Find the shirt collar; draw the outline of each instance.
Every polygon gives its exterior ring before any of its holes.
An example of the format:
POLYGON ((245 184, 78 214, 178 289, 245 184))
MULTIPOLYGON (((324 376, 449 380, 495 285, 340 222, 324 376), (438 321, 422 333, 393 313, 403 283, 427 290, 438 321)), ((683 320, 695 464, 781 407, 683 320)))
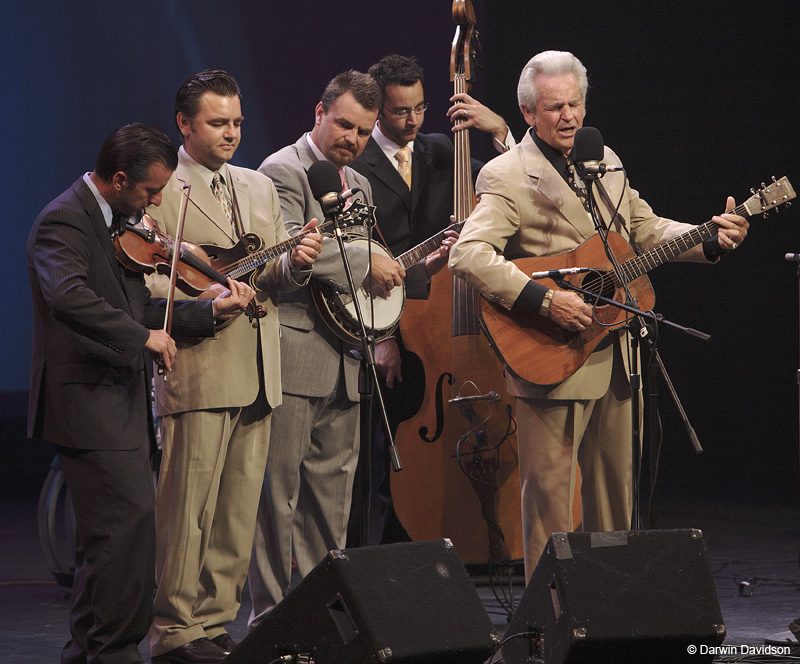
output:
POLYGON ((317 159, 323 161, 329 161, 325 155, 321 151, 314 142, 311 137, 310 131, 306 136, 307 141, 312 151, 317 159))
MULTIPOLYGON (((379 123, 376 122, 372 132, 372 137, 387 157, 395 164, 396 160, 395 156, 398 150, 404 147, 396 143, 384 135, 379 128, 379 123)), ((410 148, 411 152, 409 159, 409 164, 412 157, 414 149, 414 141, 410 141, 406 145, 410 148)))
POLYGON ((113 212, 109 204, 103 197, 92 180, 89 171, 83 175, 83 179, 96 199, 104 218, 106 226, 110 229, 112 224, 113 212))
POLYGON ((532 126, 529 131, 533 140, 545 157, 553 166, 557 170, 560 175, 566 179, 566 169, 567 157, 563 155, 560 151, 548 144, 537 135, 532 126))
MULTIPOLYGON (((214 175, 217 171, 213 171, 197 161, 190 156, 182 144, 179 149, 183 156, 189 163, 193 164, 200 175, 209 188, 211 188, 214 175)), ((225 162, 218 171, 222 177, 223 182, 227 187, 229 182, 228 175, 228 166, 225 162)))

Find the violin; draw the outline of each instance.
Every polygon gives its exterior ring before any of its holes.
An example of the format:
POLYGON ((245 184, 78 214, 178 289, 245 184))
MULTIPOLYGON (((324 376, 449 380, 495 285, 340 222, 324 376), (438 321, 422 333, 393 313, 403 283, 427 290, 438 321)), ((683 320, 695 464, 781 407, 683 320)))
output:
MULTIPOLYGON (((146 274, 158 273, 169 276, 175 250, 176 240, 161 231, 156 220, 145 213, 138 224, 126 226, 114 235, 114 244, 118 260, 129 269, 146 274)), ((227 277, 214 267, 208 254, 199 245, 183 240, 180 244, 179 258, 175 285, 185 294, 195 297, 204 292, 215 282, 228 288, 227 277)), ((251 318, 263 318, 267 311, 261 306, 250 302, 246 311, 251 318)))

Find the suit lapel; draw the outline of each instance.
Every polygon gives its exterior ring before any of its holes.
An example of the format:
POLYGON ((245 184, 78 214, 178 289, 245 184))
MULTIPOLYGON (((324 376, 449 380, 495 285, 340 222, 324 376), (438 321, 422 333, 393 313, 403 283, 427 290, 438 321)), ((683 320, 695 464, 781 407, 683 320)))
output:
POLYGON ((76 194, 88 217, 91 228, 96 236, 104 254, 110 265, 115 276, 121 287, 125 289, 122 266, 117 258, 115 248, 101 210, 94 195, 84 181, 80 180, 74 184, 76 194))
POLYGON ((234 245, 237 241, 233 229, 225 214, 210 188, 206 183, 199 169, 184 155, 183 148, 179 152, 179 163, 175 175, 179 187, 186 183, 192 184, 189 198, 191 203, 216 226, 234 245))
MULTIPOLYGON (((241 176, 240 172, 234 167, 228 164, 228 173, 231 181, 230 185, 234 193, 236 203, 241 220, 243 233, 250 233, 250 196, 248 190, 248 184, 241 176)), ((235 243, 239 238, 234 238, 235 243)))
POLYGON ((585 239, 594 234, 595 230, 590 216, 583 206, 580 200, 561 176, 538 148, 528 132, 520 145, 522 152, 526 173, 533 183, 532 185, 545 197, 550 200, 565 220, 569 224, 585 239))
POLYGON ((418 134, 414 143, 414 151, 412 163, 411 209, 415 210, 418 203, 427 183, 428 174, 431 172, 433 155, 429 145, 422 136, 418 134))
MULTIPOLYGON (((411 204, 411 196, 408 187, 399 173, 387 156, 373 138, 370 138, 363 154, 363 158, 369 166, 373 175, 382 182, 401 199, 410 210, 411 204)), ((416 176, 416 168, 412 159, 412 182, 415 182, 416 176)))

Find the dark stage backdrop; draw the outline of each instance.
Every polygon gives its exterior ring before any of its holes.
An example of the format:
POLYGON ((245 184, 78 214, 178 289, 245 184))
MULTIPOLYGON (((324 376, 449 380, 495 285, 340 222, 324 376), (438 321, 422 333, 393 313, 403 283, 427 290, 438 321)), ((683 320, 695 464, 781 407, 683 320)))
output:
MULTIPOLYGON (((448 0, 300 2, 179 0, 63 3, 31 0, 5 0, 0 9, 0 47, 4 66, 0 120, 5 131, 1 155, 4 195, 2 261, 7 322, 0 354, 0 417, 21 416, 29 370, 31 323, 24 251, 28 228, 40 209, 92 166, 99 145, 114 127, 139 120, 164 130, 178 143, 172 107, 176 87, 190 74, 210 66, 231 70, 243 88, 244 133, 235 164, 256 168, 264 158, 312 127, 313 109, 326 82, 344 68, 362 69, 389 52, 417 55, 426 72, 426 131, 449 131, 444 115, 451 92, 447 69, 453 29, 448 0)), ((476 95, 503 114, 519 139, 525 127, 515 102, 518 71, 532 54, 544 49, 573 50, 591 74, 586 124, 598 127, 626 164, 631 182, 660 214, 700 224, 721 210, 728 193, 741 201, 753 186, 772 176, 787 175, 800 187, 797 159, 798 58, 795 33, 800 7, 796 0, 773 3, 763 10, 717 2, 589 2, 475 0, 481 39, 476 95)), ((733 491, 760 491, 782 501, 796 496, 798 456, 798 283, 794 267, 782 260, 786 252, 800 252, 799 206, 781 214, 753 221, 748 242, 718 266, 668 265, 651 274, 658 295, 657 310, 670 320, 714 335, 708 346, 669 330, 662 335, 661 354, 706 452, 695 458, 663 386, 661 398, 666 450, 662 467, 664 484, 694 493, 719 485, 733 491)), ((476 156, 492 157, 491 145, 484 135, 473 140, 476 156)))

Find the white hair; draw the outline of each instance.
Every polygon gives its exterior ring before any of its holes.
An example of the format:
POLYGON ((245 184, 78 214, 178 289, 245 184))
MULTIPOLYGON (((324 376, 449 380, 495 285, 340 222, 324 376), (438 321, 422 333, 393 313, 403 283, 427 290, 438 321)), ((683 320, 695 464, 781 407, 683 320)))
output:
POLYGON ((541 52, 530 59, 521 72, 517 92, 519 105, 533 111, 538 103, 539 93, 536 83, 536 77, 540 75, 555 76, 570 74, 575 75, 582 97, 585 103, 588 87, 588 82, 586 69, 579 59, 569 52, 551 51, 541 52))

